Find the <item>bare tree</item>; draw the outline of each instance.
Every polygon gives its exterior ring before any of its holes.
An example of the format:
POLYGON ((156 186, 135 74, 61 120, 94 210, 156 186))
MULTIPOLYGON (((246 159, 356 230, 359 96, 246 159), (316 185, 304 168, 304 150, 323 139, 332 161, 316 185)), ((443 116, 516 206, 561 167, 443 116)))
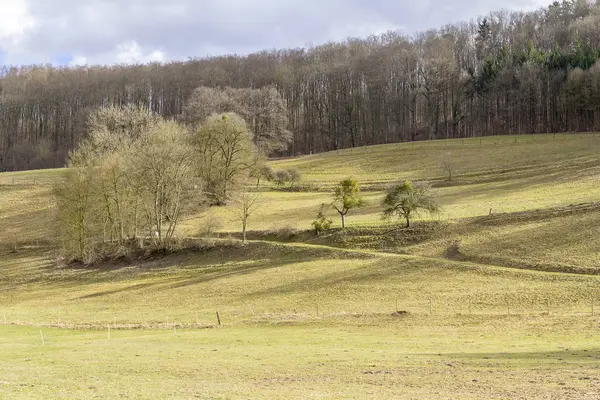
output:
MULTIPOLYGON (((597 83, 600 46, 600 6, 597 1, 573 0, 555 2, 547 7, 531 12, 493 12, 476 21, 448 24, 436 30, 408 36, 395 32, 328 43, 308 49, 281 49, 244 56, 228 55, 161 64, 60 68, 44 65, 1 67, 0 72, 0 170, 64 166, 69 151, 76 149, 87 133, 88 117, 95 109, 127 106, 141 108, 165 118, 180 118, 195 129, 214 113, 235 112, 245 119, 256 146, 266 154, 305 154, 380 143, 439 138, 546 132, 591 131, 600 130, 600 87, 597 83)), ((133 127, 120 124, 120 120, 108 118, 110 129, 134 131, 133 127)))
POLYGON ((58 212, 58 232, 63 252, 68 258, 86 262, 94 261, 95 253, 95 247, 99 239, 99 214, 98 205, 95 200, 96 196, 94 177, 94 172, 91 167, 81 166, 68 169, 63 180, 57 184, 54 193, 57 200, 58 212))
POLYGON ((455 170, 456 165, 455 161, 454 161, 451 153, 447 153, 449 154, 444 155, 440 163, 440 168, 444 173, 446 176, 446 180, 448 181, 452 181, 453 179, 453 174, 455 170))
POLYGON ((256 149, 252 141, 252 135, 243 119, 236 114, 229 113, 219 115, 215 114, 209 117, 194 134, 193 141, 196 147, 196 155, 198 171, 205 185, 205 190, 211 197, 215 204, 225 204, 231 193, 242 178, 248 176, 257 160, 256 156, 256 149))
POLYGON ((288 129, 288 121, 286 105, 279 92, 273 87, 258 89, 239 89, 227 88, 223 90, 204 87, 200 87, 194 90, 183 111, 182 119, 189 125, 195 126, 205 123, 212 114, 235 113, 243 117, 252 133, 254 142, 261 153, 268 155, 276 151, 281 151, 286 149, 292 138, 292 134, 288 129))
POLYGON ((187 212, 193 200, 198 203, 199 193, 196 189, 194 162, 195 156, 193 148, 188 145, 187 132, 183 127, 172 121, 164 121, 150 128, 142 137, 135 150, 138 156, 134 158, 133 163, 135 178, 139 185, 140 193, 148 224, 158 244, 163 245, 168 244, 173 237, 181 216, 187 212))
POLYGON ((275 177, 275 173, 270 165, 266 164, 263 157, 259 156, 254 162, 250 172, 250 177, 256 179, 256 189, 259 189, 262 180, 269 182, 273 181, 275 177))
MULTIPOLYGON (((119 122, 120 129, 107 128, 106 124, 93 125, 90 135, 70 157, 66 178, 57 186, 56 195, 58 199, 60 234, 64 244, 65 255, 87 261, 93 261, 95 248, 103 243, 109 245, 114 242, 121 244, 128 238, 138 238, 138 228, 154 239, 158 246, 166 246, 171 243, 182 215, 192 211, 204 202, 195 173, 195 154, 187 129, 178 123, 151 117, 151 121, 139 127, 136 116, 147 117, 146 111, 126 108, 111 110, 109 115, 119 122)), ((105 115, 106 110, 101 110, 98 115, 105 115)))
POLYGON ((242 241, 245 245, 247 241, 246 233, 249 219, 261 205, 260 197, 260 193, 242 192, 236 198, 233 205, 233 211, 237 219, 241 222, 242 226, 242 241))

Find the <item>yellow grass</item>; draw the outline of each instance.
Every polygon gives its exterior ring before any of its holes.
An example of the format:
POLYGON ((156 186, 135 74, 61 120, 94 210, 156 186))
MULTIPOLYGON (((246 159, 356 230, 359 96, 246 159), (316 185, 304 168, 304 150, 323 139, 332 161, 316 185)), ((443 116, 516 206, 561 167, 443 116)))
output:
MULTIPOLYGON (((250 221, 250 230, 308 229, 321 204, 331 202, 330 188, 338 181, 352 175, 365 184, 367 207, 348 214, 349 230, 317 238, 301 236, 310 243, 274 243, 255 241, 246 247, 218 245, 215 249, 91 267, 61 265, 56 260, 52 183, 60 178, 61 170, 0 174, 0 394, 0 398, 303 398, 594 399, 600 391, 598 312, 600 308, 600 248, 596 237, 600 214, 599 206, 568 207, 600 199, 600 137, 589 135, 534 135, 377 146, 272 162, 274 168, 300 167, 306 181, 321 187, 319 192, 288 193, 263 186, 263 205, 250 221), (405 178, 432 181, 443 206, 438 225, 417 224, 415 230, 403 231, 391 225, 381 228, 379 203, 386 185, 405 178), (446 183, 438 164, 449 156, 455 161, 454 182, 446 183), (326 245, 351 247, 340 250, 326 245)), ((210 210, 223 221, 222 233, 240 231, 227 207, 210 210)), ((180 233, 194 236, 206 221, 205 214, 185 219, 180 233)), ((329 214, 339 224, 336 213, 329 214)))
POLYGON ((590 134, 565 134, 561 135, 500 136, 481 138, 444 140, 363 147, 273 162, 274 169, 296 167, 303 172, 305 180, 326 184, 330 184, 351 176, 366 184, 394 182, 399 179, 428 180, 444 178, 445 173, 440 167, 442 160, 450 160, 454 167, 454 175, 484 178, 488 176, 494 177, 517 175, 539 176, 542 171, 545 175, 550 171, 578 170, 577 166, 598 167, 597 155, 600 148, 600 135, 590 134))

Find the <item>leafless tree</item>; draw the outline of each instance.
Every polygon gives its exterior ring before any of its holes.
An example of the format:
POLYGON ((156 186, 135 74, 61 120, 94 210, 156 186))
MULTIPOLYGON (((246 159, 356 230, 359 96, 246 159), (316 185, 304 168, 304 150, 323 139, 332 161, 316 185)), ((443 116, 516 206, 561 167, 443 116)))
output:
POLYGON ((178 118, 196 128, 214 113, 235 112, 246 121, 256 146, 266 154, 306 154, 373 144, 415 140, 507 134, 526 134, 544 132, 591 131, 600 130, 600 95, 598 57, 600 50, 600 3, 583 0, 557 2, 532 12, 494 12, 476 21, 448 24, 434 31, 424 32, 409 37, 397 32, 328 43, 306 49, 289 49, 265 51, 245 56, 221 56, 161 64, 60 68, 44 65, 0 68, 0 170, 64 165, 68 155, 87 135, 88 116, 97 109, 130 105, 134 108, 144 108, 166 119, 178 118))
POLYGON ((247 227, 250 217, 259 209, 262 204, 260 194, 255 192, 241 192, 236 198, 233 204, 233 211, 236 217, 242 223, 242 241, 245 245, 247 241, 247 227))
POLYGON ((196 148, 197 169, 205 185, 205 191, 212 199, 214 204, 225 204, 229 198, 230 194, 235 188, 241 179, 249 175, 257 161, 255 146, 252 141, 252 135, 245 122, 238 114, 228 113, 226 114, 215 114, 209 117, 194 133, 193 142, 196 148))

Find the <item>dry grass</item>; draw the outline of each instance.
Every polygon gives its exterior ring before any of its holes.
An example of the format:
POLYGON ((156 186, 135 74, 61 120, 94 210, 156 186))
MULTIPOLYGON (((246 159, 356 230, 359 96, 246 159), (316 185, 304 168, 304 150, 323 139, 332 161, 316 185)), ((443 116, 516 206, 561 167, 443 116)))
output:
POLYGON ((591 169, 600 165, 596 156, 600 150, 600 135, 584 134, 555 135, 499 136, 482 138, 445 140, 364 147, 274 162, 272 166, 276 169, 280 168, 297 167, 302 171, 305 180, 327 185, 351 176, 366 184, 372 185, 392 182, 399 179, 426 180, 444 180, 446 173, 441 167, 442 161, 448 159, 452 161, 455 170, 453 174, 458 180, 481 181, 496 180, 504 175, 508 178, 517 176, 532 177, 549 174, 549 170, 558 172, 566 170, 581 171, 580 165, 591 169))
POLYGON ((85 269, 59 268, 36 254, 16 255, 0 262, 5 279, 0 282, 0 300, 10 325, 0 325, 0 397, 13 398, 209 398, 465 398, 506 398, 517 399, 546 398, 585 399, 599 389, 598 317, 591 316, 590 298, 600 298, 599 278, 523 271, 381 254, 335 251, 324 247, 254 243, 248 247, 203 254, 185 254, 135 265, 85 269), (197 329, 216 325, 215 311, 219 311, 224 325, 217 329, 197 329), (392 316, 396 305, 410 313, 400 318, 392 316), (107 341, 107 326, 114 326, 107 341), (46 344, 41 344, 40 327, 46 344))
POLYGON ((116 317, 119 323, 154 326, 165 323, 166 319, 187 324, 194 323, 196 311, 204 321, 215 322, 214 313, 220 311, 227 323, 240 323, 263 315, 316 317, 317 304, 320 315, 355 314, 388 314, 394 311, 396 300, 402 309, 415 313, 428 313, 430 299, 437 313, 448 314, 467 313, 470 298, 474 312, 489 315, 506 314, 507 301, 511 301, 513 313, 534 314, 546 311, 547 302, 551 303, 554 311, 564 315, 590 312, 590 303, 593 298, 600 300, 600 277, 540 273, 426 258, 350 250, 344 251, 318 246, 272 244, 258 241, 247 248, 228 248, 212 250, 206 253, 187 253, 156 260, 94 268, 58 267, 47 257, 32 253, 5 257, 0 264, 4 279, 0 285, 0 301, 10 321, 34 324, 53 324, 60 320, 66 324, 107 324, 116 317))
POLYGON ((40 185, 28 187, 20 186, 0 186, 0 227, 0 248, 15 243, 42 241, 51 239, 54 233, 53 224, 53 218, 55 207, 50 187, 40 185))
POLYGON ((0 397, 15 399, 151 398, 156 399, 179 398, 255 398, 260 399, 285 398, 512 399, 595 399, 600 386, 597 324, 591 318, 545 319, 541 322, 535 319, 512 318, 492 321, 483 318, 459 319, 406 317, 337 319, 334 326, 315 322, 305 323, 262 325, 204 330, 178 330, 176 336, 172 330, 113 331, 109 342, 105 331, 71 331, 44 328, 46 346, 41 345, 39 329, 0 326, 0 397))
POLYGON ((460 241, 460 252, 467 258, 481 262, 490 262, 498 264, 524 268, 560 271, 575 271, 585 273, 600 273, 600 243, 597 238, 600 215, 599 211, 580 215, 569 215, 542 221, 523 224, 513 224, 488 230, 481 234, 467 235, 460 241))
MULTIPOLYGON (((274 162, 274 168, 299 167, 306 179, 326 189, 351 174, 373 189, 365 193, 368 206, 347 216, 351 229, 318 239, 301 237, 312 244, 252 242, 248 247, 225 247, 203 252, 188 252, 139 262, 88 267, 60 266, 53 247, 2 249, 0 263, 0 398, 309 398, 594 399, 600 391, 598 315, 600 307, 599 247, 596 239, 600 213, 595 205, 571 213, 569 205, 600 200, 598 180, 600 137, 588 135, 543 135, 522 137, 505 137, 380 146, 274 162), (433 180, 444 208, 437 224, 420 223, 408 232, 381 223, 379 204, 385 184, 404 178, 433 180), (439 163, 450 152, 456 162, 455 181, 444 183, 439 163), (215 328, 217 310, 224 326, 215 328), (46 345, 42 347, 39 329, 43 329, 46 345), (409 313, 392 316, 397 307, 409 313), (105 330, 113 325, 110 342, 105 330), (348 247, 345 251, 324 245, 348 247), (579 272, 573 274, 537 270, 579 272)), ((58 170, 0 175, 0 240, 4 243, 30 244, 54 239, 51 185, 62 173, 58 170)), ((264 206, 250 221, 250 230, 308 229, 321 203, 331 202, 326 190, 314 193, 263 192, 264 206)), ((240 230, 225 207, 211 211, 223 221, 222 233, 240 230)), ((186 220, 181 233, 195 235, 203 223, 202 214, 186 220)))

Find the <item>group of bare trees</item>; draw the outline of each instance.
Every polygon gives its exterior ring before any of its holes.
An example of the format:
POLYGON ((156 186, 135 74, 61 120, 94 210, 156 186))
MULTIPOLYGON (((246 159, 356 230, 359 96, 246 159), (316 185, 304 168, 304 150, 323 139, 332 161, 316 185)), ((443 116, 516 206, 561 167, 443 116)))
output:
POLYGON ((118 246, 148 240, 162 248, 171 244, 181 217, 210 205, 227 201, 239 183, 261 159, 252 140, 252 134, 243 118, 233 113, 213 114, 197 125, 187 126, 173 120, 166 120, 144 108, 130 106, 101 108, 91 114, 88 122, 89 134, 70 155, 65 179, 56 187, 59 216, 58 230, 65 256, 87 262, 92 261, 118 246))
POLYGON ((564 0, 534 12, 497 12, 477 21, 447 25, 439 29, 410 36, 395 32, 304 49, 267 51, 247 56, 224 56, 161 64, 125 66, 60 68, 48 66, 6 67, 0 73, 0 169, 30 168, 62 165, 66 156, 85 136, 85 122, 89 113, 99 107, 128 104, 146 108, 163 117, 201 120, 209 116, 204 106, 237 113, 245 119, 253 132, 255 143, 267 153, 308 153, 356 146, 412 140, 498 134, 600 130, 600 4, 586 0, 564 0), (190 111, 189 104, 204 105, 190 111))

